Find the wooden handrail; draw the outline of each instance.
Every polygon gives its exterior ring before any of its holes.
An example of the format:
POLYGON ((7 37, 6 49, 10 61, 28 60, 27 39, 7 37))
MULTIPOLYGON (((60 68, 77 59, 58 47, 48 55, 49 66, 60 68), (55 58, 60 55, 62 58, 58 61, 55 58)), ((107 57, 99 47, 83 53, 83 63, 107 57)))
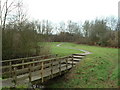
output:
MULTIPOLYGON (((11 65, 13 67, 15 67, 25 65, 36 63, 44 62, 56 59, 57 58, 53 58, 49 59, 46 59, 38 61, 31 62, 23 63, 19 64, 11 65)), ((58 59, 64 59, 70 56, 66 56, 64 57, 58 57, 58 59)), ((10 66, 6 66, 2 66, 2 68, 7 68, 8 67, 9 69, 10 66)))
POLYGON ((20 60, 23 61, 21 60, 33 59, 40 58, 48 56, 57 56, 57 54, 54 55, 50 54, 49 55, 37 56, 33 57, 21 58, 8 60, 1 60, 0 62, 4 63, 5 62, 9 62, 20 61, 20 60))

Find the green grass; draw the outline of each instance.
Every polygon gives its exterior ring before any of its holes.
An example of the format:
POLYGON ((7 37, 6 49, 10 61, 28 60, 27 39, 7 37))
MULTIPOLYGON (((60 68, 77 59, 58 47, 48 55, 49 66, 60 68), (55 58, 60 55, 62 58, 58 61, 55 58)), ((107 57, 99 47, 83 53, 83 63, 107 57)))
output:
POLYGON ((75 53, 84 53, 81 51, 75 50, 67 48, 65 47, 67 46, 60 45, 63 47, 57 47, 57 45, 61 43, 58 42, 50 42, 52 43, 47 44, 51 46, 51 53, 54 54, 58 54, 58 56, 64 56, 69 55, 75 53))
POLYGON ((75 53, 80 53, 79 51, 70 49, 66 49, 65 47, 72 47, 78 49, 82 49, 87 50, 93 53, 93 54, 88 55, 74 68, 66 75, 59 80, 58 80, 47 86, 50 88, 114 88, 118 87, 118 49, 112 48, 99 47, 95 46, 81 45, 70 43, 65 43, 60 46, 62 47, 56 47, 57 44, 61 44, 59 42, 55 43, 53 42, 51 43, 50 43, 52 50, 51 49, 52 54, 58 53, 61 56, 70 54, 75 53))

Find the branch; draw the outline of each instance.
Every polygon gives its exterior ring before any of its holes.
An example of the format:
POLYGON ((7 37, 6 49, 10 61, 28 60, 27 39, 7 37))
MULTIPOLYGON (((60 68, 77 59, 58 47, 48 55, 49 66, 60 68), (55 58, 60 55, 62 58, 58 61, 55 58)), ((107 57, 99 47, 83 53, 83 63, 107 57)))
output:
POLYGON ((15 0, 13 0, 8 7, 8 9, 11 7, 15 0))

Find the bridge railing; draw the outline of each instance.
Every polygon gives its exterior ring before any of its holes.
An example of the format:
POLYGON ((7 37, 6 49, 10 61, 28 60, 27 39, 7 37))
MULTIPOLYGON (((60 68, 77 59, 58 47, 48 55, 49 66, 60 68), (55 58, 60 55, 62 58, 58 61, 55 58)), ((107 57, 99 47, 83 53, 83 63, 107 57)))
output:
MULTIPOLYGON (((29 62, 20 63, 16 64, 12 64, 8 66, 3 66, 2 69, 5 70, 3 69, 8 69, 9 67, 9 71, 2 72, 2 74, 3 76, 8 75, 9 75, 9 79, 15 84, 13 85, 16 85, 22 81, 24 81, 26 78, 28 81, 29 82, 34 81, 36 79, 37 81, 39 75, 39 79, 41 79, 41 82, 44 82, 44 78, 47 77, 53 78, 54 74, 57 73, 61 74, 61 73, 63 69, 68 70, 70 65, 72 68, 73 64, 71 63, 72 64, 68 64, 68 61, 73 61, 72 56, 71 54, 70 56, 62 57, 57 57, 48 59, 40 60, 36 60, 29 62), (34 77, 37 76, 37 78, 34 77)), ((6 78, 8 78, 7 76, 6 78)))
POLYGON ((46 55, 38 56, 33 57, 21 58, 8 60, 4 60, 0 61, 2 64, 2 66, 11 65, 20 63, 29 62, 36 60, 47 59, 48 58, 52 58, 57 56, 57 54, 53 55, 54 54, 50 54, 46 55))
MULTIPOLYGON (((75 61, 77 60, 79 61, 84 55, 85 54, 80 55, 82 54, 73 54, 68 56, 62 57, 56 57, 57 55, 40 56, 34 57, 25 58, 19 59, 13 59, 16 60, 20 61, 24 60, 24 62, 14 63, 12 63, 13 62, 15 61, 11 60, 6 61, 8 64, 8 62, 10 63, 11 61, 11 63, 11 64, 5 65, 3 65, 0 69, 5 70, 2 72, 3 80, 4 81, 9 81, 9 82, 14 84, 15 85, 22 84, 20 83, 30 82, 40 79, 41 82, 44 82, 46 78, 53 78, 57 73, 57 75, 61 75, 64 72, 69 71, 67 70, 71 68, 75 65, 75 61)), ((5 61, 3 61, 4 62, 5 64, 5 61)))
MULTIPOLYGON (((24 63, 34 62, 35 61, 39 61, 44 59, 56 57, 58 55, 56 54, 54 55, 50 54, 48 55, 46 55, 33 57, 21 58, 17 59, 7 60, 1 61, 2 65, 0 68, 1 70, 2 68, 2 74, 3 78, 8 78, 8 76, 11 77, 12 76, 11 72, 12 72, 14 64, 15 65, 22 64, 24 65, 17 67, 20 68, 25 68, 28 66, 24 63)), ((35 64, 32 65, 35 66, 33 65, 37 66, 37 63, 35 63, 35 64)))

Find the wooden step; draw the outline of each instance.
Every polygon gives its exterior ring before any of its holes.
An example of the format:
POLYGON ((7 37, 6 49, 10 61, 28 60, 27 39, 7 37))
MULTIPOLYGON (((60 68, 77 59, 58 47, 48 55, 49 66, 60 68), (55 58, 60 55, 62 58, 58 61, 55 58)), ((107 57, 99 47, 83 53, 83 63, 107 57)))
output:
POLYGON ((86 54, 84 53, 77 53, 72 55, 81 56, 86 56, 86 54))
POLYGON ((73 62, 74 65, 78 63, 79 62, 76 62, 68 61, 68 64, 72 64, 73 62))
POLYGON ((78 59, 74 58, 73 61, 78 62, 82 59, 78 59))
POLYGON ((73 56, 73 58, 83 59, 82 58, 84 57, 82 56, 73 56))
MULTIPOLYGON (((79 58, 73 58, 73 61, 78 62, 83 59, 79 58)), ((69 58, 68 61, 72 61, 72 58, 69 58)))

